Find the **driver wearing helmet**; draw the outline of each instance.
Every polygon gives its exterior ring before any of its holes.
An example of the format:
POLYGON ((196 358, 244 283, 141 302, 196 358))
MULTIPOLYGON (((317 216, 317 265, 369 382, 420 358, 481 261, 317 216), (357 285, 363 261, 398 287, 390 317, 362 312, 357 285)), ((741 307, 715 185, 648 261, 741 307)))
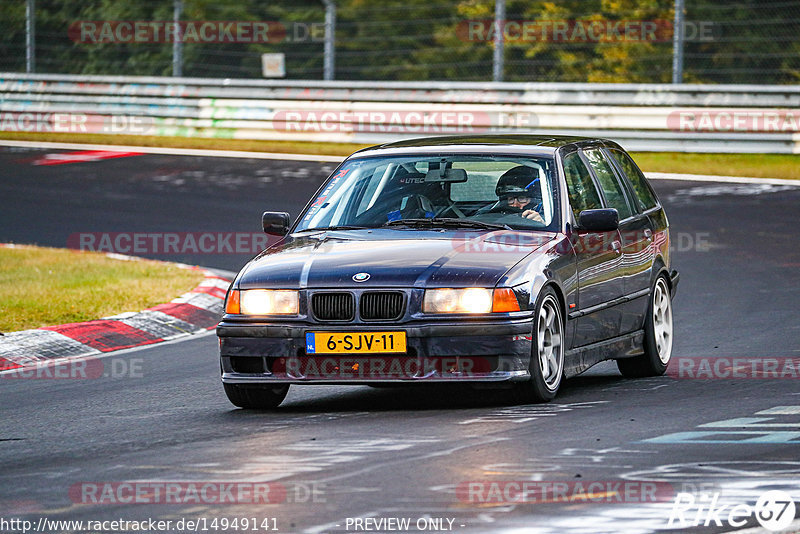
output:
POLYGON ((542 207, 538 173, 536 169, 520 165, 509 170, 502 175, 498 181, 495 191, 499 199, 498 205, 511 207, 514 211, 519 211, 522 217, 544 223, 540 211, 542 207))

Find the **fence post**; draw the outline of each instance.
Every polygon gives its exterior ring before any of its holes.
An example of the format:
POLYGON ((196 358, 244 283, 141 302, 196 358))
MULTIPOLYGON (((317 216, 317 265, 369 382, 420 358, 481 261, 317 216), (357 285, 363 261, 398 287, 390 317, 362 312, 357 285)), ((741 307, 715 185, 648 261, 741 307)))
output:
POLYGON ((183 47, 183 33, 180 27, 180 21, 182 14, 182 0, 174 0, 174 14, 173 21, 175 28, 173 47, 172 72, 173 77, 182 77, 182 65, 183 61, 182 57, 183 47))
POLYGON ((675 0, 674 6, 673 49, 672 84, 679 84, 683 82, 683 64, 684 20, 684 0, 675 0))
POLYGON ((26 73, 35 73, 35 0, 27 0, 26 7, 26 73))
POLYGON ((336 5, 334 0, 323 0, 325 7, 325 30, 324 53, 324 80, 333 80, 335 76, 335 36, 336 14, 336 5))
POLYGON ((504 36, 505 0, 495 0, 494 37, 493 72, 493 81, 498 82, 503 81, 504 63, 504 36))

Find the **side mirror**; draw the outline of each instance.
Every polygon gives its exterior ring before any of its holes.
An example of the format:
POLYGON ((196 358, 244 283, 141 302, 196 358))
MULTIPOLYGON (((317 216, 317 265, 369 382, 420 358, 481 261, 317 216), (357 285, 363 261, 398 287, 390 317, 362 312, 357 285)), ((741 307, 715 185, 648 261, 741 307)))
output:
POLYGON ((263 213, 262 218, 262 226, 264 233, 272 235, 283 236, 287 234, 290 226, 290 217, 288 213, 284 212, 272 212, 268 211, 263 213))
POLYGON ((619 215, 617 210, 613 208, 607 209, 594 209, 581 211, 579 215, 579 229, 591 232, 604 232, 617 230, 619 226, 619 215))

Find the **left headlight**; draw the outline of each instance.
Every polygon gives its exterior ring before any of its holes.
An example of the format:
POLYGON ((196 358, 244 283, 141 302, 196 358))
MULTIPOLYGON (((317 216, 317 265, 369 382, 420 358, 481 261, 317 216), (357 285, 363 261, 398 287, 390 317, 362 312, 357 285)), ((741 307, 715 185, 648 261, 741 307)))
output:
POLYGON ((492 289, 486 288, 466 288, 462 289, 430 289, 425 291, 423 303, 423 313, 468 313, 472 314, 497 313, 520 311, 520 307, 512 288, 502 288, 492 289))
POLYGON ((231 290, 226 303, 226 313, 233 314, 256 315, 297 315, 299 311, 299 292, 295 290, 279 290, 254 289, 250 290, 231 290))

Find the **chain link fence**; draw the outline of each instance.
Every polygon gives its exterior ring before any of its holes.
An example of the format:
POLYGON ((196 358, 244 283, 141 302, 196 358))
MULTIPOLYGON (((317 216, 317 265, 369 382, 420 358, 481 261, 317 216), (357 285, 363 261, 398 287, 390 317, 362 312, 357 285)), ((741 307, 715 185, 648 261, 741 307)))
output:
MULTIPOLYGON (((667 83, 672 80, 675 0, 505 0, 505 16, 495 25, 495 1, 474 0, 335 0, 334 65, 331 76, 338 80, 491 81, 497 28, 503 37, 502 80, 522 82, 606 82, 667 83)), ((130 3, 119 0, 0 0, 0 71, 75 74, 111 74, 229 78, 262 78, 262 54, 283 54, 286 79, 323 79, 325 66, 326 7, 322 0, 267 2, 260 0, 138 0, 130 3), (33 46, 26 46, 28 20, 32 21, 33 46)), ((749 0, 729 3, 721 0, 684 0, 682 81, 688 83, 741 84, 792 84, 800 81, 800 3, 796 0, 749 0)))

